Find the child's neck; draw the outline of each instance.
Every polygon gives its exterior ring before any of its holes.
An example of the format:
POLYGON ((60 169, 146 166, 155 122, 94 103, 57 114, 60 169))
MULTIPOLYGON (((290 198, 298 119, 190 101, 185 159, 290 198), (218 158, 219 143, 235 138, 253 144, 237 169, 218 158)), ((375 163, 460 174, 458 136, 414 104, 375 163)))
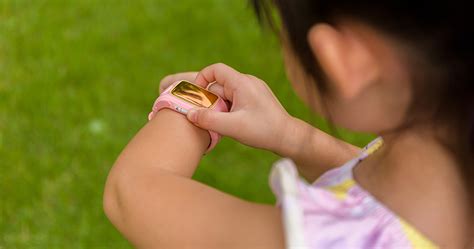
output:
POLYGON ((469 236, 466 232, 472 225, 469 218, 468 198, 459 168, 454 159, 436 140, 434 136, 424 135, 418 130, 411 131, 407 130, 403 134, 383 136, 384 140, 384 146, 370 156, 354 169, 355 179, 385 205, 441 246, 452 248, 457 247, 456 240, 459 244, 469 236))

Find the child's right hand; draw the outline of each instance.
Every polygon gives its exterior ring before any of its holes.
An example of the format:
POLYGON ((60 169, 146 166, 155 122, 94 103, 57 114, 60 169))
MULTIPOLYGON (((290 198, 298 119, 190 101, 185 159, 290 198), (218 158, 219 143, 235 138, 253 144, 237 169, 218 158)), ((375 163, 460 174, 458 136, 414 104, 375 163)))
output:
MULTIPOLYGON (((224 113, 202 108, 191 110, 187 116, 190 121, 201 128, 214 131, 222 135, 230 137, 242 143, 253 147, 265 149, 278 153, 284 150, 285 138, 289 136, 290 126, 297 122, 287 113, 265 82, 251 75, 243 74, 224 64, 219 63, 207 67, 197 74, 194 83, 206 88, 211 82, 217 82, 210 86, 209 90, 219 95, 224 99, 231 103, 231 108, 228 113, 224 113)), ((178 76, 194 76, 193 72, 192 73, 176 74, 178 76)), ((160 84, 166 86, 172 83, 167 81, 162 81, 160 84)), ((168 75, 167 79, 175 79, 176 77, 168 75)))

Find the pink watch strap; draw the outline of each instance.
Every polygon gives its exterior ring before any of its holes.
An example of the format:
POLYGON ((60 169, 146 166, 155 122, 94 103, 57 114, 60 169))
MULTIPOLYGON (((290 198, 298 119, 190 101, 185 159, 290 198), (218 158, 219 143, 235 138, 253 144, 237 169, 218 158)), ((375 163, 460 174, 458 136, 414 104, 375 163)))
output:
MULTIPOLYGON (((189 110, 198 107, 190 103, 174 96, 170 92, 180 81, 178 81, 169 86, 165 91, 163 91, 153 104, 152 111, 149 113, 148 118, 150 120, 154 117, 159 110, 166 108, 173 110, 184 115, 186 115, 189 110)), ((221 136, 217 133, 209 130, 210 138, 210 143, 205 153, 207 153, 215 147, 219 141, 221 136)), ((224 100, 219 97, 217 101, 209 108, 216 111, 227 112, 228 108, 224 100)))

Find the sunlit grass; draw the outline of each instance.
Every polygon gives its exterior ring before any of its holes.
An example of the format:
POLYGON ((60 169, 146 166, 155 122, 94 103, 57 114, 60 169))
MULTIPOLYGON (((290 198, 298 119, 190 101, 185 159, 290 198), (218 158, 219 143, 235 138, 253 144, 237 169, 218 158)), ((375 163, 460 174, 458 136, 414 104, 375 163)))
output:
MULTIPOLYGON (((66 0, 2 0, 0 4, 0 248, 130 248, 128 244, 107 221, 102 210, 102 192, 107 173, 116 157, 127 142, 146 121, 146 116, 157 93, 159 80, 165 75, 181 71, 196 70, 215 62, 224 62, 244 72, 254 74, 268 82, 291 114, 309 120, 308 111, 295 96, 286 80, 277 42, 271 35, 262 33, 245 1, 199 0, 136 0, 132 1, 66 0)), ((267 185, 267 176, 272 162, 278 158, 271 153, 249 148, 225 138, 214 151, 203 159, 195 178, 222 190, 253 201, 272 203, 274 199, 267 185)), ((367 141, 367 136, 342 133, 351 141, 360 145, 367 141)))

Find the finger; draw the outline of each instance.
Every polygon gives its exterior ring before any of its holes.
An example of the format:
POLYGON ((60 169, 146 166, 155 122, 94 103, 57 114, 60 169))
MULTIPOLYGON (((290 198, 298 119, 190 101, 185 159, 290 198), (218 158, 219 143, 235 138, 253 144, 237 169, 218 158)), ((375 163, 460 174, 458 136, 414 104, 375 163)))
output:
POLYGON ((184 80, 192 82, 194 81, 198 73, 199 72, 181 72, 183 73, 178 73, 166 76, 160 82, 160 86, 159 88, 161 94, 167 87, 168 87, 173 83, 180 80, 184 80))
POLYGON ((238 117, 234 114, 236 113, 220 112, 209 109, 203 108, 197 108, 189 111, 187 115, 188 120, 200 127, 204 129, 214 131, 220 134, 225 136, 229 136, 233 137, 235 132, 235 128, 238 127, 238 117))
POLYGON ((208 90, 219 96, 225 100, 226 100, 224 93, 224 89, 223 86, 218 84, 214 82, 215 83, 211 83, 207 86, 207 90, 208 90))
POLYGON ((209 83, 214 82, 224 87, 224 95, 228 100, 232 100, 233 92, 238 88, 239 84, 243 82, 243 75, 237 71, 230 67, 226 65, 221 63, 217 63, 207 67, 200 71, 195 79, 195 83, 204 87, 206 87, 209 83))
POLYGON ((232 110, 232 101, 228 100, 225 96, 224 91, 224 89, 222 85, 217 84, 214 82, 215 83, 210 83, 206 89, 216 94, 223 99, 227 107, 231 112, 232 110))

